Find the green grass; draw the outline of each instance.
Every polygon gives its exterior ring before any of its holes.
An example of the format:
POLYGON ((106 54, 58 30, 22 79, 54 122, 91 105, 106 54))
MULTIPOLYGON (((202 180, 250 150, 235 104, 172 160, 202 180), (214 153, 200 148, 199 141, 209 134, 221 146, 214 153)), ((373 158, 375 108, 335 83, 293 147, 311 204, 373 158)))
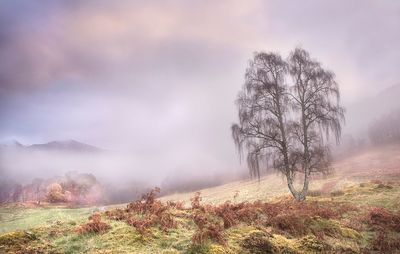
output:
POLYGON ((18 230, 25 230, 41 226, 50 226, 58 222, 73 222, 78 223, 84 221, 90 215, 93 208, 66 208, 58 207, 36 208, 29 208, 6 206, 8 207, 0 207, 0 233, 3 233, 18 230))
POLYGON ((339 201, 348 202, 359 205, 365 206, 369 206, 382 207, 395 211, 400 210, 400 188, 399 183, 394 183, 393 185, 389 185, 389 187, 380 187, 379 184, 371 183, 362 183, 360 184, 356 184, 348 187, 343 190, 344 195, 339 196, 334 198, 335 201, 339 201))
MULTIPOLYGON (((75 227, 70 225, 60 225, 57 227, 50 227, 44 230, 48 232, 55 231, 59 233, 48 238, 52 249, 58 253, 179 253, 186 250, 190 244, 191 236, 195 230, 184 227, 180 227, 172 230, 167 233, 162 232, 156 228, 152 229, 150 236, 143 237, 132 227, 123 222, 104 220, 111 225, 111 229, 107 232, 103 234, 78 234, 74 231, 75 227)), ((47 237, 45 233, 42 237, 47 237)))

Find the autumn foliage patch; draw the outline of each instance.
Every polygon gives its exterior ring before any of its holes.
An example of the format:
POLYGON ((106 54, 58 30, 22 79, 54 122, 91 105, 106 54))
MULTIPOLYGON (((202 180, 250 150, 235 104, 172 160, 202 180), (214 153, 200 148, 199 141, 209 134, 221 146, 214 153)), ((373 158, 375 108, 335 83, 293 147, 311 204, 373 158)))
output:
POLYGON ((389 235, 391 234, 386 230, 380 230, 372 242, 372 249, 379 251, 382 253, 394 253, 400 250, 400 240, 397 236, 397 239, 389 235))
POLYGON ((199 209, 193 212, 192 218, 197 228, 192 238, 193 244, 198 245, 203 243, 209 240, 217 242, 221 244, 225 244, 225 240, 223 231, 223 227, 219 221, 219 220, 214 217, 210 216, 205 210, 199 209))
POLYGON ((400 212, 396 213, 391 212, 383 208, 374 208, 369 211, 369 212, 367 216, 366 221, 372 228, 379 230, 386 229, 390 229, 395 231, 400 232, 400 212))
POLYGON ((161 230, 166 231, 171 228, 176 228, 177 224, 174 217, 171 213, 171 209, 182 209, 183 206, 182 203, 169 202, 165 204, 158 200, 156 200, 156 196, 160 191, 159 187, 154 189, 143 195, 141 199, 138 200, 127 205, 127 209, 117 209, 105 212, 109 219, 121 221, 125 221, 129 225, 134 227, 141 235, 145 235, 149 234, 151 227, 155 226, 159 226, 161 230))
POLYGON ((383 208, 376 207, 371 209, 366 215, 363 220, 368 226, 372 230, 376 232, 376 234, 371 244, 371 248, 382 253, 398 253, 400 250, 400 240, 399 236, 400 228, 400 212, 395 213, 383 208))
POLYGON ((101 216, 99 213, 95 213, 89 217, 89 222, 85 223, 86 224, 81 225, 77 228, 77 232, 81 234, 88 233, 103 233, 107 231, 110 227, 107 223, 101 221, 101 216))
MULTIPOLYGON (((264 228, 269 228, 273 232, 284 235, 289 238, 312 235, 321 241, 325 237, 345 237, 358 240, 359 234, 346 224, 348 220, 359 222, 363 228, 367 227, 371 231, 375 233, 375 238, 369 247, 375 250, 390 252, 391 250, 399 248, 393 232, 400 232, 400 214, 391 212, 382 208, 374 208, 367 212, 364 218, 351 219, 361 211, 358 207, 345 202, 317 201, 298 202, 292 199, 284 199, 278 202, 260 202, 262 201, 235 203, 228 201, 218 205, 202 204, 201 192, 197 192, 191 199, 191 208, 185 208, 181 202, 162 202, 156 198, 161 189, 156 188, 143 195, 139 200, 129 204, 123 209, 119 208, 107 211, 105 215, 112 220, 122 221, 135 228, 137 232, 143 236, 151 235, 151 229, 156 227, 165 232, 178 227, 178 218, 194 223, 184 224, 194 226, 194 231, 191 238, 193 246, 201 245, 207 242, 215 242, 222 245, 227 245, 227 234, 225 230, 241 224, 264 228)), ((78 232, 102 232, 108 229, 108 225, 102 223, 99 215, 94 215, 87 224, 80 226, 78 232)), ((265 242, 257 243, 264 246, 265 242)))
MULTIPOLYGON (((294 236, 301 236, 310 233, 310 225, 314 222, 316 218, 328 219, 340 219, 345 213, 359 210, 355 206, 344 203, 320 202, 299 202, 292 200, 286 200, 275 203, 265 203, 258 201, 252 203, 246 202, 234 204, 229 201, 217 206, 207 205, 200 205, 201 197, 199 192, 191 200, 192 204, 193 216, 197 229, 192 240, 194 244, 198 244, 208 240, 223 243, 223 230, 242 223, 249 225, 258 225, 271 226, 274 230, 294 236)), ((321 228, 319 233, 317 228, 312 233, 322 235, 326 233, 322 230, 329 230, 329 228, 321 228)))

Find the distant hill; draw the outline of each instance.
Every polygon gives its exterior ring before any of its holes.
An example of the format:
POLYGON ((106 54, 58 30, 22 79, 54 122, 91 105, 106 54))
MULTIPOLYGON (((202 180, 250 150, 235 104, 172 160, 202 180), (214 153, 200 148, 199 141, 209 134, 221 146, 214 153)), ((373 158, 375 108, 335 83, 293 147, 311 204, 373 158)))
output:
POLYGON ((28 150, 55 151, 59 151, 82 152, 98 152, 103 151, 103 149, 87 144, 73 140, 57 141, 53 141, 46 143, 40 144, 24 145, 15 140, 11 140, 0 145, 0 148, 11 149, 21 149, 28 150))
POLYGON ((51 150, 66 151, 87 152, 98 152, 103 150, 94 146, 83 143, 73 140, 68 140, 66 141, 52 141, 47 143, 41 144, 34 144, 26 147, 27 149, 40 150, 51 150))
POLYGON ((346 125, 343 133, 351 134, 357 137, 365 136, 366 132, 373 121, 383 115, 394 111, 400 108, 400 84, 389 87, 378 94, 378 95, 361 100, 347 107, 346 118, 346 125))
POLYGON ((0 148, 23 148, 24 146, 22 144, 15 140, 8 140, 10 141, 3 142, 0 144, 0 148))

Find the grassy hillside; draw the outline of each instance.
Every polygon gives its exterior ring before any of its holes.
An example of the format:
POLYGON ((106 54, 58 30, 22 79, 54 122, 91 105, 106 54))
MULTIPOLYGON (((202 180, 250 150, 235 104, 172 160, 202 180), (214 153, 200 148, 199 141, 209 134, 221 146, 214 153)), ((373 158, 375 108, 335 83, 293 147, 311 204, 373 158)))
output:
POLYGON ((239 181, 216 187, 202 190, 200 198, 190 200, 196 193, 186 193, 171 195, 154 201, 150 196, 141 203, 133 203, 127 208, 106 207, 106 211, 90 217, 97 208, 30 207, 13 205, 0 207, 0 253, 254 253, 400 253, 400 148, 393 146, 360 153, 336 163, 336 174, 324 179, 314 179, 311 189, 311 195, 305 203, 299 203, 292 201, 287 191, 284 180, 274 175, 267 176, 258 181, 239 181))
MULTIPOLYGON (((354 185, 372 180, 388 181, 400 179, 400 145, 389 145, 387 146, 366 150, 353 154, 346 158, 335 162, 333 166, 334 170, 330 176, 313 179, 310 185, 310 189, 320 191, 324 194, 328 194, 333 191, 338 190, 354 185)), ((207 189, 200 190, 204 202, 214 204, 219 204, 228 200, 238 202, 262 200, 263 201, 270 201, 282 196, 290 194, 284 177, 274 174, 263 177, 259 180, 246 180, 238 181, 207 189)), ((190 199, 196 192, 189 192, 187 193, 178 193, 161 198, 164 201, 170 200, 177 201, 182 201, 186 204, 190 204, 190 199)))

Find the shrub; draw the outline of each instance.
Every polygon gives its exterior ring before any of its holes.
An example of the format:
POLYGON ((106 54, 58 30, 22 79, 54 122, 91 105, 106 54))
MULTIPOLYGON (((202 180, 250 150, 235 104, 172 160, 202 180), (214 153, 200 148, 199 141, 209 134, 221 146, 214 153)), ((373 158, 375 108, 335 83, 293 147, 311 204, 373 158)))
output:
POLYGON ((213 209, 213 212, 222 219, 224 224, 224 228, 229 228, 241 222, 254 223, 258 218, 258 214, 261 210, 257 204, 243 203, 236 204, 232 204, 232 203, 228 201, 218 206, 213 209))
POLYGON ((172 215, 169 211, 169 209, 174 208, 183 207, 183 204, 179 203, 174 203, 170 202, 165 205, 160 201, 156 199, 156 194, 160 192, 160 188, 154 188, 147 193, 142 195, 141 199, 131 203, 126 206, 128 207, 124 210, 120 209, 115 209, 111 211, 107 211, 106 214, 110 219, 119 220, 124 220, 128 225, 132 226, 142 235, 148 235, 150 228, 157 225, 160 226, 161 230, 166 231, 171 228, 176 228, 177 224, 172 215))
POLYGON ((393 237, 389 236, 388 232, 384 230, 380 230, 377 234, 371 245, 373 250, 376 250, 382 253, 397 253, 398 250, 400 250, 400 243, 399 239, 394 239, 393 237))
POLYGON ((148 215, 148 216, 145 217, 141 219, 137 219, 132 217, 129 217, 126 221, 128 225, 135 227, 135 228, 138 232, 140 234, 143 236, 147 235, 149 233, 149 229, 154 223, 154 217, 148 215))
MULTIPOLYGON (((274 204, 268 203, 264 203, 264 214, 267 215, 266 224, 280 231, 296 236, 300 236, 308 234, 312 222, 318 217, 325 219, 338 219, 342 217, 342 215, 348 212, 357 210, 357 207, 343 203, 321 202, 304 202, 302 203, 290 201, 282 201, 274 204)), ((323 232, 312 232, 316 235, 320 234, 323 235, 323 232)))
POLYGON ((281 231, 297 236, 306 235, 308 231, 308 227, 307 227, 310 223, 310 218, 305 216, 300 215, 300 216, 293 213, 285 213, 287 214, 282 214, 274 217, 270 219, 269 224, 270 225, 275 228, 281 231))
POLYGON ((208 241, 213 241, 221 244, 225 244, 225 241, 223 231, 224 228, 222 227, 218 216, 215 216, 215 212, 216 208, 210 205, 204 206, 200 205, 201 197, 201 192, 196 192, 194 197, 191 199, 192 213, 191 217, 197 227, 196 231, 192 237, 192 241, 193 245, 201 245, 208 241))
POLYGON ((261 231, 258 231, 250 233, 250 235, 243 239, 241 243, 241 247, 247 250, 251 253, 257 254, 270 253, 276 253, 277 251, 276 249, 269 240, 270 236, 266 233, 261 231))
POLYGON ((127 205, 127 211, 130 212, 134 212, 140 214, 150 213, 154 211, 155 208, 162 202, 154 200, 156 196, 160 191, 161 190, 157 187, 145 194, 138 200, 127 205))
POLYGON ((389 211, 383 208, 374 208, 369 211, 369 212, 366 219, 367 223, 373 228, 378 230, 382 230, 389 229, 394 230, 398 232, 400 232, 400 213, 398 212, 397 214, 389 211))
POLYGON ((110 211, 106 211, 105 213, 108 218, 114 220, 118 221, 125 220, 129 217, 129 215, 126 210, 120 209, 118 208, 110 211))
MULTIPOLYGON (((193 221, 196 227, 196 231, 192 237, 192 243, 195 245, 201 245, 208 241, 213 241, 221 244, 225 244, 224 233, 224 229, 232 227, 240 223, 251 225, 257 224, 270 226, 274 229, 288 234, 294 236, 302 236, 311 233, 318 237, 322 238, 325 234, 335 236, 337 232, 331 232, 326 226, 319 229, 311 224, 318 218, 327 220, 332 219, 340 219, 346 212, 359 210, 354 206, 346 203, 332 202, 327 201, 325 202, 298 202, 291 199, 273 203, 265 203, 258 201, 252 203, 246 202, 234 204, 229 201, 217 206, 211 204, 201 205, 201 192, 197 192, 191 199, 191 208, 180 214, 193 221)), ((171 211, 173 209, 183 209, 183 204, 169 201, 166 204, 154 198, 159 191, 157 187, 146 194, 139 200, 128 204, 126 209, 116 209, 105 212, 109 219, 122 220, 134 227, 140 234, 144 235, 148 234, 151 227, 158 226, 165 231, 171 228, 176 228, 177 224, 174 217, 176 214, 171 211)))
POLYGON ((191 203, 191 208, 194 209, 200 209, 201 207, 200 203, 202 199, 200 195, 201 195, 201 192, 196 192, 194 196, 190 199, 191 203))
POLYGON ((341 190, 335 190, 337 191, 333 191, 329 194, 334 197, 339 196, 343 196, 344 194, 345 193, 341 190))
POLYGON ((320 253, 325 253, 331 250, 331 248, 329 245, 315 237, 316 236, 308 235, 307 235, 300 240, 300 244, 301 248, 313 253, 317 252, 320 253))
POLYGON ((198 209, 199 210, 194 211, 194 215, 192 216, 193 220, 197 227, 197 229, 192 237, 192 243, 195 245, 199 245, 203 244, 208 241, 214 241, 221 244, 225 244, 225 241, 223 232, 223 228, 218 221, 210 217, 208 217, 206 213, 202 210, 198 209))
POLYGON ((81 225, 77 228, 77 232, 80 234, 89 233, 103 233, 107 231, 110 227, 109 225, 101 221, 101 216, 99 213, 95 213, 89 217, 89 222, 85 223, 86 224, 81 225))
POLYGON ((394 186, 388 185, 381 183, 380 185, 379 183, 376 187, 376 189, 393 189, 393 187, 394 186))
POLYGON ((60 184, 56 183, 51 183, 47 188, 47 194, 46 199, 47 197, 48 202, 53 203, 67 202, 67 198, 66 196, 63 192, 63 190, 60 184))
POLYGON ((171 201, 167 201, 167 204, 166 205, 170 208, 176 209, 179 210, 184 210, 184 202, 176 201, 178 202, 171 201))

